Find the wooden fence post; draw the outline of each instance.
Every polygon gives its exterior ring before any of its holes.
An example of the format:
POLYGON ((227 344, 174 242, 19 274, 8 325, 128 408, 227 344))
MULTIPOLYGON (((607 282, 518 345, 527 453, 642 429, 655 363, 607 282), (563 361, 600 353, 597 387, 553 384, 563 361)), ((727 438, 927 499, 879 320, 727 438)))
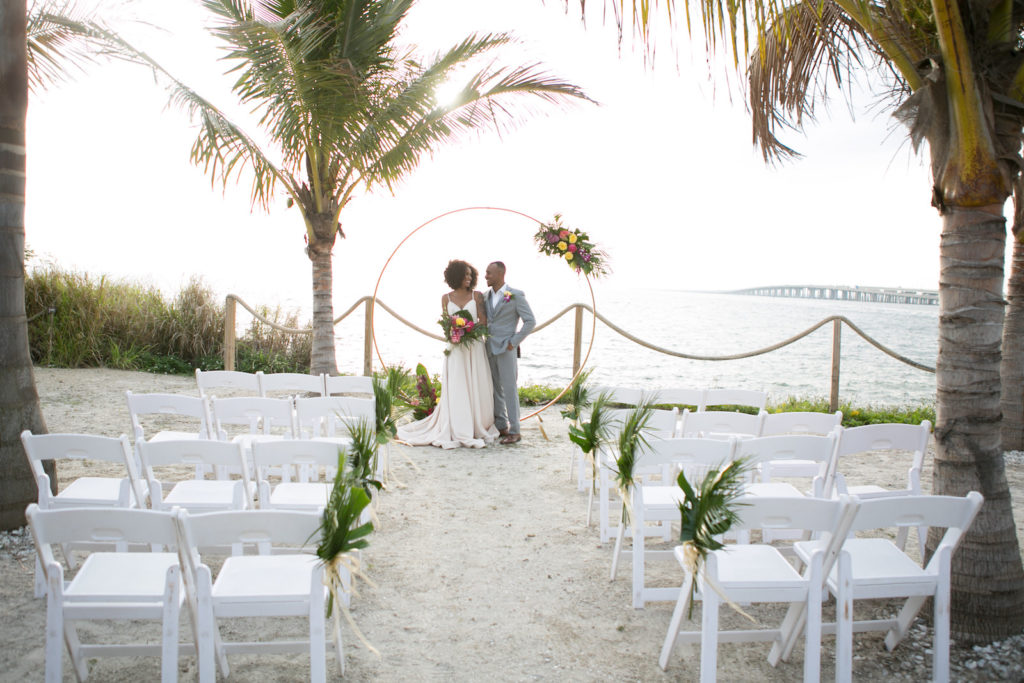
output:
POLYGON ((235 337, 236 315, 236 302, 234 296, 229 294, 225 300, 224 337, 224 369, 230 371, 235 370, 235 337))
POLYGON ((363 372, 364 376, 372 376, 373 372, 372 354, 373 348, 373 316, 372 297, 367 297, 365 307, 364 342, 364 365, 363 372))
POLYGON ((832 363, 831 374, 830 401, 830 412, 834 413, 839 407, 840 358, 841 354, 841 329, 842 325, 840 320, 836 319, 833 323, 832 363))
POLYGON ((572 375, 574 378, 580 369, 581 355, 582 331, 583 315, 583 307, 579 304, 575 304, 575 311, 574 343, 573 350, 573 364, 572 375))

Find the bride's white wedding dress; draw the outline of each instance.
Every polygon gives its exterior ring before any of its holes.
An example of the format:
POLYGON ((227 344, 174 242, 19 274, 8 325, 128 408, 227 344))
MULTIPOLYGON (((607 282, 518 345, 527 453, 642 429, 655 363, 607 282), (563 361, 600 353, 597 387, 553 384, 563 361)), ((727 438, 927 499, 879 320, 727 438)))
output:
MULTIPOLYGON (((496 440, 499 433, 494 426, 493 385, 484 343, 478 340, 454 345, 449 355, 445 357, 441 376, 442 390, 438 404, 430 415, 423 419, 398 428, 398 438, 414 446, 430 445, 447 449, 462 447, 481 448, 496 440)), ((474 321, 478 320, 475 296, 467 305, 461 307, 449 300, 447 304, 448 315, 464 309, 470 312, 474 321)))

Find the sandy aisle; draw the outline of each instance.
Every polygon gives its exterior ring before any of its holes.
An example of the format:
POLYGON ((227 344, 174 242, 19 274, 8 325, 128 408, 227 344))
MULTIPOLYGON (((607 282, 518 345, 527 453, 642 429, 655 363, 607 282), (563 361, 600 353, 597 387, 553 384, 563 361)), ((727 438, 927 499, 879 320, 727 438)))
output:
MULTIPOLYGON (((393 472, 401 483, 380 497, 381 528, 373 535, 364 560, 377 589, 361 584, 352 613, 365 635, 383 654, 379 660, 360 645, 345 625, 348 680, 696 680, 695 653, 676 654, 666 674, 656 663, 672 605, 657 602, 640 611, 630 607, 629 564, 625 562, 615 583, 607 580, 612 551, 598 543, 597 529, 585 527, 585 498, 568 478, 568 446, 565 424, 553 409, 545 414, 546 442, 533 419, 524 425, 522 444, 481 450, 394 447, 393 472)), ((115 436, 130 429, 123 391, 195 393, 194 380, 121 371, 36 369, 36 378, 49 431, 80 431, 115 436)), ((32 562, 0 551, 0 569, 7 578, 0 589, 4 612, 0 680, 41 680, 43 671, 44 601, 31 598, 32 562)), ((920 680, 926 673, 920 667, 931 636, 920 633, 891 654, 883 649, 880 636, 859 633, 855 643, 855 677, 860 680, 920 680)), ((766 664, 767 643, 720 645, 720 681, 791 681, 801 677, 802 646, 791 661, 774 670, 766 664)), ((299 656, 233 657, 233 679, 245 681, 301 680, 308 677, 308 664, 299 656)), ((95 681, 151 681, 159 673, 156 659, 102 660, 92 668, 95 681)), ((992 669, 974 672, 962 667, 972 654, 956 652, 954 680, 998 680, 992 669)), ((831 639, 826 639, 821 679, 833 678, 831 639)), ((1021 466, 1010 468, 1012 491, 1024 491, 1021 466)), ((668 564, 656 572, 670 583, 679 581, 678 568, 668 564)), ((182 680, 194 679, 194 660, 181 658, 182 680)), ((778 610, 756 611, 766 623, 777 620, 778 610)), ((894 480, 903 477, 903 464, 885 467, 894 480)), ((333 656, 329 656, 329 672, 337 674, 333 656)), ((249 630, 279 627, 249 624, 249 630)), ((1024 660, 1017 647, 1015 668, 1024 660)), ((1018 528, 1024 522, 1017 501, 1018 528)))

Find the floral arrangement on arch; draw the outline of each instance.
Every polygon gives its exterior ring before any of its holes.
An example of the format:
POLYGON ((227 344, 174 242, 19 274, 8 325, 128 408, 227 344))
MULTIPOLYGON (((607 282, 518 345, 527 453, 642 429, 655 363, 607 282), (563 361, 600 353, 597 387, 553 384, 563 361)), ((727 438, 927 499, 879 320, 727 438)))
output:
POLYGON ((564 259, 571 269, 588 276, 598 277, 608 274, 607 255, 592 243, 587 233, 577 229, 569 229, 561 224, 561 214, 556 214, 551 224, 543 224, 533 238, 541 253, 558 257, 564 259))
POLYGON ((451 315, 443 314, 438 322, 441 326, 448 344, 444 351, 445 355, 449 355, 452 349, 461 344, 476 340, 483 340, 489 334, 486 326, 475 322, 472 315, 468 310, 462 309, 451 315))

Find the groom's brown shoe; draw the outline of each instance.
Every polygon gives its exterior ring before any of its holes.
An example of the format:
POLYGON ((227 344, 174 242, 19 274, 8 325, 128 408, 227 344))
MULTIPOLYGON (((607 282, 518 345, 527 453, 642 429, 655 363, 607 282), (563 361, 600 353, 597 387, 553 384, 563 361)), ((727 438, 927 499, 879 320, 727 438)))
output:
POLYGON ((499 437, 502 438, 506 437, 510 434, 509 433, 508 429, 500 429, 498 433, 499 433, 499 437))
POLYGON ((514 434, 510 433, 500 438, 500 443, 506 445, 516 443, 521 440, 521 435, 517 433, 514 434))

